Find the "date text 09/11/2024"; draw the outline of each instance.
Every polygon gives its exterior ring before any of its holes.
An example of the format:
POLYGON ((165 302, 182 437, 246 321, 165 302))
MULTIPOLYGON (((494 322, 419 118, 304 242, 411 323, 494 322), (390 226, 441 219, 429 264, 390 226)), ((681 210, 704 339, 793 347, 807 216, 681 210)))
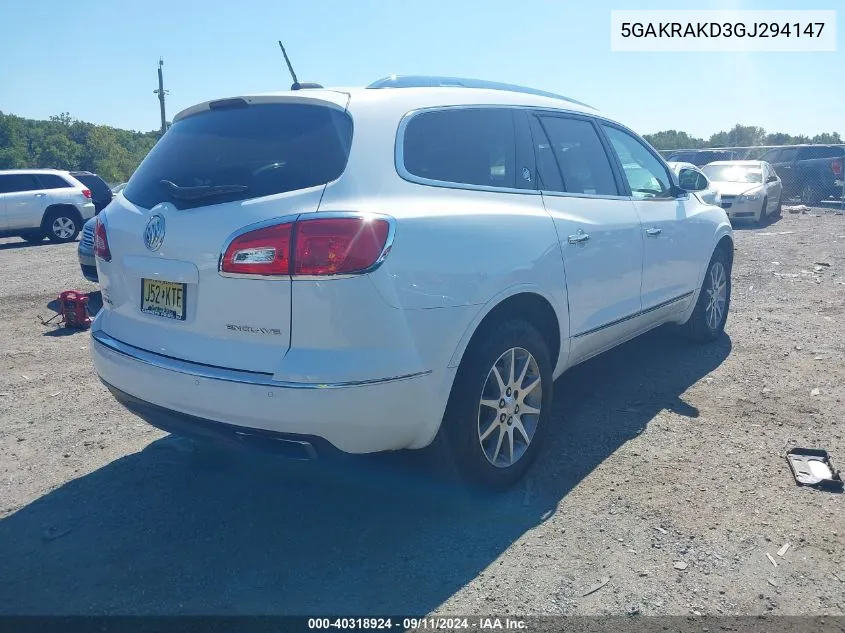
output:
POLYGON ((395 628, 403 630, 519 630, 527 628, 525 621, 515 618, 481 617, 471 618, 461 617, 385 618, 309 618, 307 624, 309 630, 330 630, 334 629, 351 630, 386 630, 395 628))

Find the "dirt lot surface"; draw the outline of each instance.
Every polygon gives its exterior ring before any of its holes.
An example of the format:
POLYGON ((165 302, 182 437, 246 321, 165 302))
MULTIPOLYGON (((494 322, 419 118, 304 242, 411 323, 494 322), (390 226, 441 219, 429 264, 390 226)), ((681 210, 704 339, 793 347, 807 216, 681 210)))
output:
POLYGON ((820 213, 786 216, 764 228, 737 228, 732 305, 725 338, 707 347, 691 346, 665 331, 654 332, 566 373, 556 384, 553 436, 526 483, 497 498, 470 498, 432 477, 416 459, 402 455, 341 466, 292 463, 253 454, 234 454, 221 462, 151 428, 117 405, 93 375, 85 332, 68 334, 40 324, 36 318, 62 288, 96 289, 80 279, 75 244, 29 246, 15 239, 0 240, 0 613, 196 613, 229 614, 261 613, 371 615, 388 613, 499 614, 845 614, 845 496, 796 487, 783 455, 793 446, 825 447, 838 467, 845 468, 845 216, 820 213))

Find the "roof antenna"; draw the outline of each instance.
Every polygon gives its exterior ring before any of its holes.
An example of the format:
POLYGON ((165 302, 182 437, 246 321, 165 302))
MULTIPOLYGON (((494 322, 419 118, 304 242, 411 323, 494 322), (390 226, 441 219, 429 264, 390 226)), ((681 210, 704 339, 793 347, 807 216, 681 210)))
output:
POLYGON ((278 43, 280 47, 293 81, 290 89, 293 91, 304 89, 322 88, 321 84, 313 83, 300 83, 297 77, 281 40, 279 40, 278 43))
POLYGON ((280 47, 286 63, 293 80, 293 83, 290 90, 298 90, 302 88, 299 83, 294 70, 283 45, 281 40, 279 40, 278 43, 280 47))

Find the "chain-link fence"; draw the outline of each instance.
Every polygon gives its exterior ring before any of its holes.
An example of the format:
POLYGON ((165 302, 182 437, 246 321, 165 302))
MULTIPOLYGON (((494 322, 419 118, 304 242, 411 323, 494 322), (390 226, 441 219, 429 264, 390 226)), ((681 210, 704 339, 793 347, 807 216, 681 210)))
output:
POLYGON ((692 163, 700 167, 714 161, 733 160, 763 160, 770 164, 782 181, 784 202, 805 204, 809 206, 838 207, 845 209, 845 145, 826 145, 814 144, 808 145, 735 147, 665 150, 660 152, 667 160, 692 163))

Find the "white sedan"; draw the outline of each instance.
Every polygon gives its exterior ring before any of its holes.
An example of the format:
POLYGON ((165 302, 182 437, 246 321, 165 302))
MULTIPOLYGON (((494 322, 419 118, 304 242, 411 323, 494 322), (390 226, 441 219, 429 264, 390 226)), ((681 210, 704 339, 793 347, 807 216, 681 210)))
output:
POLYGON ((495 489, 510 485, 524 476, 555 421, 551 411, 554 380, 570 367, 664 323, 681 324, 693 339, 706 343, 722 336, 730 305, 734 237, 726 213, 680 188, 660 155, 630 129, 571 99, 514 86, 450 78, 389 78, 360 89, 307 89, 215 100, 183 110, 133 175, 123 192, 99 215, 93 238, 104 307, 93 322, 91 351, 96 372, 120 402, 152 424, 176 433, 241 442, 263 441, 299 457, 434 447, 444 452, 470 482, 495 489))
POLYGON ((731 219, 751 219, 763 225, 771 214, 779 215, 781 211, 783 189, 781 180, 768 162, 756 160, 743 160, 741 161, 716 161, 705 166, 701 169, 710 180, 714 189, 720 193, 722 206, 731 219))
POLYGON ((671 161, 667 163, 678 178, 678 182, 680 187, 688 191, 693 192, 705 203, 717 206, 721 206, 721 197, 718 191, 711 185, 710 181, 702 170, 692 163, 671 161))

